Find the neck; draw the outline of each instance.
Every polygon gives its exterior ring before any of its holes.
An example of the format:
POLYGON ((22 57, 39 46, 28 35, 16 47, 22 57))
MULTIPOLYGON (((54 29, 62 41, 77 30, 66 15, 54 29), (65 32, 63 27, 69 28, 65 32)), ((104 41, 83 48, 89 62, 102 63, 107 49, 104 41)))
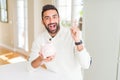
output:
POLYGON ((53 33, 49 33, 52 38, 54 38, 55 37, 57 33, 51 34, 53 33))

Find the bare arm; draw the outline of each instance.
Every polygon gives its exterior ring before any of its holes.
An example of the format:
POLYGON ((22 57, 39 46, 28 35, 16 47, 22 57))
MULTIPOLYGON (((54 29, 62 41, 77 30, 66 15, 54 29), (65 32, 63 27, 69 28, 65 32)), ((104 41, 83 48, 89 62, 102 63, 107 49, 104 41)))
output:
POLYGON ((37 56, 39 57, 37 58, 34 60, 33 60, 31 64, 33 68, 35 68, 39 67, 42 63, 43 60, 41 56, 37 56))
POLYGON ((44 62, 48 62, 52 60, 53 60, 54 56, 51 56, 44 58, 42 54, 40 52, 40 56, 39 56, 34 60, 31 62, 31 64, 33 68, 36 68, 40 66, 44 68, 46 68, 45 64, 42 63, 44 62))

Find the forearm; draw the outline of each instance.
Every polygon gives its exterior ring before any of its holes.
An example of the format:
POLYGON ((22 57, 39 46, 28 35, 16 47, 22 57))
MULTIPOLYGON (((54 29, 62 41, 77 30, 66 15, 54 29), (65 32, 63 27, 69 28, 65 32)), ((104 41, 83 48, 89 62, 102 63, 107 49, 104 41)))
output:
POLYGON ((76 45, 77 52, 78 51, 82 51, 84 48, 82 44, 80 45, 76 45))
POLYGON ((32 67, 35 68, 39 67, 40 65, 41 63, 42 65, 42 59, 39 55, 39 57, 31 62, 32 67))
POLYGON ((78 39, 78 40, 75 41, 75 44, 77 51, 82 51, 84 49, 83 42, 83 41, 78 39))

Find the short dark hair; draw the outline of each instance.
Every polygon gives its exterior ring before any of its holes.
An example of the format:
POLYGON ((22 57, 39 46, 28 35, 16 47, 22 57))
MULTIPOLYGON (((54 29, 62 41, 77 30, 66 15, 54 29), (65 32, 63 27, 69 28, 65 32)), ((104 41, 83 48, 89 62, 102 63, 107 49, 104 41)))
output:
POLYGON ((54 5, 48 4, 46 5, 44 5, 42 9, 42 16, 41 14, 43 20, 43 15, 45 11, 50 10, 56 10, 56 11, 58 14, 59 17, 59 13, 57 9, 54 5))

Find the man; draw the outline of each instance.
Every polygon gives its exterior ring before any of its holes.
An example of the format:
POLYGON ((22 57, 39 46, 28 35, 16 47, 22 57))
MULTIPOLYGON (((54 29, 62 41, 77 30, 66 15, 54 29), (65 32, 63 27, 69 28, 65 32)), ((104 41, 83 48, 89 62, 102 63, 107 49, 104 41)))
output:
POLYGON ((88 69, 90 65, 90 56, 86 49, 85 48, 82 38, 82 35, 80 31, 77 26, 78 25, 73 25, 71 29, 60 26, 60 17, 58 11, 55 6, 51 5, 44 5, 42 11, 42 22, 46 29, 47 30, 40 35, 38 37, 33 43, 33 44, 29 60, 29 70, 31 71, 39 69, 42 69, 39 67, 44 67, 46 70, 55 72, 60 74, 64 76, 65 78, 65 80, 83 80, 82 74, 81 71, 82 67, 84 69, 88 69), (46 53, 50 55, 46 56, 45 55, 46 53), (51 44, 52 42, 52 45, 48 45, 51 44))

